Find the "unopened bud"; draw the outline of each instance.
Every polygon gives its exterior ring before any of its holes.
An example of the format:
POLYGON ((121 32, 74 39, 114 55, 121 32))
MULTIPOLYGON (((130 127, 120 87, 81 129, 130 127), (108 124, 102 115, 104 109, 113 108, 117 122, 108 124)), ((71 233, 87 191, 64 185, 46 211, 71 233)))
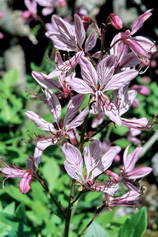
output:
POLYGON ((110 22, 109 22, 114 28, 118 30, 122 29, 123 25, 122 27, 122 21, 120 17, 114 13, 111 13, 108 18, 110 22))

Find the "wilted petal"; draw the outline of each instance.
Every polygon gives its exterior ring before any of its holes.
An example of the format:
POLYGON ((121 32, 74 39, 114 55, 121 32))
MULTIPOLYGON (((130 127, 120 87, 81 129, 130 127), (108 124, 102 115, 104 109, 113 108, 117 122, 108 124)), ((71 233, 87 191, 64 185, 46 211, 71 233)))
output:
POLYGON ((133 168, 134 168, 137 161, 142 150, 142 147, 137 147, 132 153, 128 154, 129 146, 125 149, 125 151, 123 157, 124 169, 125 173, 126 173, 133 170, 133 168))
POLYGON ((69 102, 67 108, 67 112, 64 119, 64 123, 65 125, 71 122, 72 120, 76 115, 79 109, 79 108, 83 101, 83 97, 84 99, 83 95, 75 95, 77 96, 73 96, 69 102))
POLYGON ((55 129, 52 123, 50 123, 43 119, 38 115, 32 111, 28 111, 25 113, 28 118, 32 121, 40 128, 45 131, 47 131, 51 132, 55 131, 55 129))
POLYGON ((106 87, 105 85, 104 91, 111 90, 115 90, 125 86, 133 79, 138 75, 138 72, 135 70, 133 69, 129 70, 131 69, 127 70, 126 70, 120 73, 115 74, 109 82, 107 82, 106 87))
POLYGON ((86 116, 88 115, 89 109, 85 108, 87 109, 85 109, 80 113, 79 114, 79 115, 74 118, 71 122, 66 125, 66 129, 68 130, 76 128, 81 125, 84 121, 86 116))
POLYGON ((56 89, 61 90, 61 87, 58 81, 53 80, 49 78, 50 77, 45 74, 40 72, 37 72, 33 71, 32 74, 33 77, 37 82, 40 86, 46 89, 56 89))
POLYGON ((79 15, 75 14, 74 17, 75 27, 75 31, 76 35, 77 45, 78 45, 81 50, 82 48, 82 46, 84 42, 86 35, 83 23, 79 15))
POLYGON ((33 159, 34 157, 34 163, 37 168, 40 162, 43 151, 49 146, 54 145, 52 138, 42 138, 44 139, 39 139, 37 142, 35 149, 33 159))
POLYGON ((91 87, 95 88, 97 87, 98 79, 97 73, 94 67, 90 61, 85 57, 81 57, 80 61, 81 73, 83 80, 91 87))
POLYGON ((142 167, 140 168, 136 168, 127 173, 127 175, 126 175, 128 179, 132 179, 131 180, 135 179, 142 178, 152 172, 152 168, 148 167, 142 167))
POLYGON ((137 18, 133 23, 132 26, 131 35, 135 34, 143 25, 146 20, 152 15, 152 9, 151 9, 149 10, 148 10, 137 18))
POLYGON ((50 91, 46 90, 44 91, 45 93, 46 99, 48 104, 50 108, 50 110, 53 116, 56 121, 59 121, 61 114, 61 106, 59 101, 56 95, 50 91))
POLYGON ((28 192, 29 192, 30 188, 30 184, 32 180, 32 174, 30 172, 26 172, 24 176, 22 178, 19 185, 20 192, 24 194, 28 192))
POLYGON ((101 60, 97 66, 97 71, 100 87, 101 90, 105 88, 107 83, 110 81, 113 75, 116 64, 116 57, 112 55, 110 56, 108 56, 101 60))
POLYGON ((97 40, 97 35, 95 31, 94 31, 91 33, 90 34, 87 38, 85 44, 85 52, 87 52, 91 50, 95 47, 97 40))
POLYGON ((68 84, 72 89, 73 90, 81 94, 87 94, 91 93, 92 95, 93 91, 89 85, 84 81, 81 79, 77 78, 69 79, 71 78, 66 78, 66 81, 68 84))

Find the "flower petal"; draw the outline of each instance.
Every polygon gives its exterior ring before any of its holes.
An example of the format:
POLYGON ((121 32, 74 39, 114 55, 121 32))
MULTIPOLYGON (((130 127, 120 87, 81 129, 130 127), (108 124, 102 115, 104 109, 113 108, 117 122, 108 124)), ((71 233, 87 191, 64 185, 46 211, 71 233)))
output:
POLYGON ((95 88, 97 87, 98 79, 97 73, 94 67, 90 61, 85 57, 82 56, 80 59, 81 74, 84 81, 91 87, 95 88))
POLYGON ((133 79, 138 75, 138 72, 136 70, 132 69, 127 69, 129 70, 126 70, 122 72, 115 74, 109 82, 107 82, 106 87, 105 85, 104 91, 111 90, 115 90, 125 86, 133 79))
POLYGON ((86 116, 88 115, 89 109, 87 108, 85 109, 80 113, 79 114, 79 115, 74 118, 71 122, 66 125, 66 129, 68 130, 76 128, 81 125, 84 121, 86 116))
POLYGON ((123 157, 124 169, 125 173, 126 173, 133 170, 134 167, 137 161, 142 150, 142 147, 138 147, 130 154, 128 154, 129 146, 125 149, 125 151, 123 157))
POLYGON ((97 40, 97 35, 95 31, 91 32, 93 33, 90 33, 86 40, 85 45, 85 52, 87 52, 91 50, 95 47, 97 40))
POLYGON ((34 112, 32 111, 28 111, 25 113, 28 118, 32 121, 40 128, 45 131, 54 132, 55 130, 55 129, 52 123, 50 123, 43 119, 38 115, 34 112))
POLYGON ((133 23, 132 26, 131 35, 135 34, 143 25, 146 20, 152 15, 152 9, 150 9, 148 10, 137 18, 133 23))
POLYGON ((127 173, 127 175, 126 175, 128 179, 132 180, 135 179, 142 178, 152 172, 152 168, 148 167, 143 167, 139 168, 136 168, 127 173))
POLYGON ((66 78, 66 81, 68 84, 72 89, 73 90, 81 94, 87 94, 91 93, 92 95, 93 91, 92 89, 84 80, 77 78, 73 78, 73 80, 69 78, 66 78))
POLYGON ((30 183, 32 180, 32 174, 28 173, 26 173, 21 180, 19 186, 20 192, 24 194, 28 192, 29 192, 30 188, 30 183))
POLYGON ((82 46, 84 42, 86 35, 83 23, 79 15, 77 14, 75 14, 74 17, 75 27, 75 31, 76 35, 77 45, 78 45, 81 50, 82 48, 82 46))

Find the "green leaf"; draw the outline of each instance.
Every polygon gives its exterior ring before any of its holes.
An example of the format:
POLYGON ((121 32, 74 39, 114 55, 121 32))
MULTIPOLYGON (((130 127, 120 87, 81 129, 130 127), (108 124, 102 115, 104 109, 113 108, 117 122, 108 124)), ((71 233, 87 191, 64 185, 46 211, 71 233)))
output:
POLYGON ((124 138, 118 139, 113 143, 121 147, 122 148, 126 148, 130 143, 127 139, 124 138))
POLYGON ((89 227, 85 235, 85 237, 97 237, 95 236, 102 237, 109 237, 109 236, 108 232, 104 229, 103 228, 101 225, 95 222, 93 222, 89 227))
POLYGON ((118 135, 121 136, 125 135, 129 130, 127 127, 123 126, 115 126, 117 127, 113 127, 112 132, 113 132, 118 135))
POLYGON ((60 173, 60 171, 59 167, 57 163, 53 158, 54 157, 47 159, 46 157, 46 162, 43 167, 42 170, 43 174, 47 181, 50 189, 51 191, 57 183, 58 178, 60 173))
POLYGON ((117 237, 141 237, 144 232, 146 231, 147 227, 147 211, 145 207, 143 207, 136 213, 129 217, 121 227, 119 232, 119 236, 117 237))

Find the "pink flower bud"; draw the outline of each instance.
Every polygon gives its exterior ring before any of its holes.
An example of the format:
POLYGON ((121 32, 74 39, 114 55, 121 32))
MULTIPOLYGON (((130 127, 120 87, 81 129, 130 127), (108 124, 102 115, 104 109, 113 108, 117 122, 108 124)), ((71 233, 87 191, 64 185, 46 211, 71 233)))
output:
POLYGON ((58 6, 63 7, 67 6, 67 2, 64 0, 58 0, 57 5, 58 6))
POLYGON ((2 12, 0 12, 0 19, 5 17, 5 14, 2 12))
POLYGON ((120 17, 114 13, 111 13, 109 16, 110 22, 114 28, 118 30, 122 29, 123 25, 122 27, 122 21, 120 17))
POLYGON ((28 10, 24 11, 21 13, 21 15, 23 19, 27 19, 31 17, 32 15, 32 13, 28 10))
POLYGON ((0 39, 3 39, 4 38, 4 34, 0 32, 0 39))
POLYGON ((145 95, 149 95, 150 94, 150 90, 146 87, 142 85, 133 85, 132 89, 136 90, 139 94, 145 95))

